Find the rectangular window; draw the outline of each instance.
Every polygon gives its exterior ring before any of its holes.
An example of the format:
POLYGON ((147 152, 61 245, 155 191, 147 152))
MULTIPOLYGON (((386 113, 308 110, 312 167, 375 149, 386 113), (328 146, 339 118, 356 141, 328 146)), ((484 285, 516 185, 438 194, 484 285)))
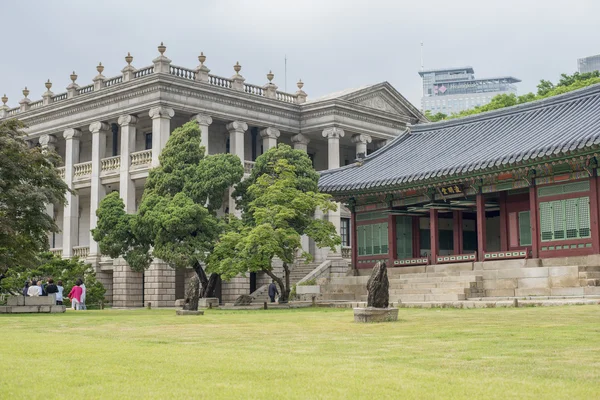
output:
POLYGON ((344 246, 350 246, 350 219, 346 218, 341 218, 340 234, 342 242, 341 245, 344 246))
POLYGON ((152 148, 152 133, 146 133, 145 136, 145 150, 153 149, 152 148))
POLYGON ((524 211, 518 213, 519 237, 519 246, 528 246, 532 245, 532 240, 530 218, 530 211, 524 211))
POLYGON ((552 201, 540 203, 540 213, 541 241, 568 240, 584 238, 589 238, 591 234, 590 229, 590 216, 589 197, 578 198, 552 201))
POLYGON ((388 254, 388 222, 383 223, 357 226, 358 256, 367 255, 371 255, 388 254))

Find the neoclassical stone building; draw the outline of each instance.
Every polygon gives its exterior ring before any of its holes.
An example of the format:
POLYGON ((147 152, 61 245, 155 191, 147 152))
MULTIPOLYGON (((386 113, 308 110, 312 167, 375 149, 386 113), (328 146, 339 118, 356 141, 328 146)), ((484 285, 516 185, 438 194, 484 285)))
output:
MULTIPOLYGON (((100 64, 92 84, 79 86, 75 72, 70 77, 72 82, 64 93, 53 94, 50 79, 41 100, 33 101, 28 98, 29 92, 26 87, 18 107, 10 108, 4 95, 0 109, 0 119, 18 118, 27 124, 28 139, 31 144, 54 150, 62 157, 61 175, 76 194, 68 194, 68 204, 63 208, 47 206, 62 231, 50 237, 50 246, 55 254, 65 257, 80 257, 93 265, 107 289, 107 299, 117 306, 141 306, 145 301, 157 306, 172 306, 176 298, 182 298, 185 276, 156 261, 146 273, 134 273, 121 261, 102 256, 89 231, 97 224, 96 209, 107 192, 119 191, 128 212, 135 212, 142 195, 148 171, 159 163, 159 155, 172 130, 191 120, 197 121, 202 131, 202 141, 209 154, 228 152, 238 155, 249 173, 255 158, 279 142, 307 152, 317 170, 336 168, 353 162, 404 132, 407 125, 426 121, 421 113, 387 82, 339 92, 317 99, 309 99, 300 80, 296 93, 280 92, 270 71, 265 85, 246 84, 239 62, 234 65, 234 76, 227 78, 211 74, 203 54, 198 57, 200 65, 193 69, 176 66, 165 56, 166 46, 158 46, 159 54, 148 67, 135 68, 130 53, 125 58, 126 64, 120 75, 108 78, 103 75, 104 66, 100 64)), ((222 284, 221 301, 231 301, 240 294, 254 291, 260 282, 243 277, 222 284)), ((338 212, 318 217, 330 219, 340 229, 346 245, 350 246, 348 212, 342 208, 338 212)), ((314 254, 316 262, 323 262, 328 257, 341 258, 340 249, 319 252, 307 241, 302 244, 314 254)), ((228 196, 222 212, 235 212, 235 201, 228 196)), ((344 246, 341 251, 349 258, 349 251, 344 246)))

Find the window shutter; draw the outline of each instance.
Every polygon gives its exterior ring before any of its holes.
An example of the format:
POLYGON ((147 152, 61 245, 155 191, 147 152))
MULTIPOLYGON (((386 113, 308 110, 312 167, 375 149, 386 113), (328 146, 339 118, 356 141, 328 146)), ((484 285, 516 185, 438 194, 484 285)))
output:
POLYGON ((552 204, 549 202, 540 203, 540 221, 541 241, 549 241, 553 239, 553 219, 552 204))
POLYGON ((518 222, 519 224, 519 242, 520 246, 528 246, 532 244, 531 226, 530 219, 530 211, 519 212, 518 222))
POLYGON ((590 210, 589 197, 583 197, 578 199, 578 217, 579 237, 586 238, 591 236, 590 221, 590 210))

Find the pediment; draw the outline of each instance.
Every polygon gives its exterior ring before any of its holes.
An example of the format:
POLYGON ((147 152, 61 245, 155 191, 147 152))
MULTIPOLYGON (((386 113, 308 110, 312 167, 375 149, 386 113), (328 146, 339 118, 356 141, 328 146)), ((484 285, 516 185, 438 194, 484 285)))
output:
POLYGON ((398 114, 406 115, 406 112, 401 112, 398 108, 398 106, 393 104, 389 99, 382 95, 372 95, 365 98, 361 98, 353 100, 352 102, 363 106, 381 111, 398 114))

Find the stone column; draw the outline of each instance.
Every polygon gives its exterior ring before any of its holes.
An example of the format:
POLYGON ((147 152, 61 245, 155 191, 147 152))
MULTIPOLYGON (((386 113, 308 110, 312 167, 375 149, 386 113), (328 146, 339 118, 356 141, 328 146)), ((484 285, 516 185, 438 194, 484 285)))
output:
POLYGON ((310 140, 309 138, 300 133, 299 134, 292 136, 291 140, 293 144, 293 148, 297 150, 301 150, 302 151, 307 152, 307 147, 310 140))
POLYGON ((486 241, 486 222, 485 199, 480 187, 476 197, 476 206, 477 230, 478 246, 477 255, 479 261, 485 261, 486 241))
MULTIPOLYGON (((248 128, 247 123, 239 121, 230 122, 226 127, 229 132, 230 146, 230 153, 238 156, 243 164, 245 159, 244 152, 244 135, 248 128)), ((231 195, 233 189, 230 189, 229 202, 229 212, 234 214, 240 218, 241 215, 240 211, 236 209, 235 199, 231 195)))
POLYGON ((364 159, 367 155, 367 144, 372 142, 371 136, 366 134, 358 134, 352 136, 352 141, 356 146, 356 159, 364 159))
MULTIPOLYGON (((69 192, 65 194, 66 200, 63 215, 63 249, 62 256, 65 258, 71 258, 73 254, 72 248, 78 244, 79 230, 79 200, 77 195, 69 192)), ((63 135, 66 144, 65 155, 65 181, 69 188, 73 190, 74 165, 79 163, 79 139, 81 136, 81 130, 71 128, 64 131, 63 135)))
POLYGON ((437 262, 437 258, 439 255, 439 229, 438 210, 433 208, 429 209, 430 223, 430 256, 431 258, 430 263, 435 265, 437 262))
POLYGON ((205 155, 209 155, 209 127, 213 121, 211 117, 203 114, 198 114, 193 116, 192 120, 195 120, 198 124, 200 128, 201 132, 201 146, 205 146, 205 155))
MULTIPOLYGON (((48 134, 43 134, 45 135, 40 136, 39 141, 43 153, 50 151, 55 151, 56 136, 48 134)), ((46 203, 46 213, 50 218, 54 220, 54 203, 46 203)), ((48 237, 51 248, 52 246, 52 239, 53 233, 48 233, 48 237)))
POLYGON ((152 162, 151 166, 155 167, 159 165, 159 157, 162 150, 165 146, 170 136, 170 121, 174 114, 174 109, 162 106, 150 108, 149 115, 152 119, 152 162))
MULTIPOLYGON (((340 150, 339 141, 341 137, 344 137, 344 131, 337 127, 331 127, 325 129, 321 134, 328 139, 328 169, 340 168, 340 150)), ((340 212, 341 204, 337 203, 338 207, 336 211, 330 211, 328 214, 328 220, 334 224, 337 233, 340 234, 341 228, 341 214, 340 212)), ((341 258, 340 248, 337 247, 329 250, 331 254, 327 257, 341 258)))
POLYGON ((125 205, 125 211, 128 213, 135 213, 135 185, 129 174, 130 164, 130 154, 135 151, 136 129, 137 117, 130 115, 124 115, 118 118, 118 123, 121 128, 120 177, 120 196, 123 200, 125 205))
POLYGON ((263 139, 263 153, 267 151, 272 148, 277 146, 277 138, 280 137, 280 131, 277 129, 269 127, 261 130, 260 134, 263 139))
POLYGON ((101 160, 105 158, 106 148, 106 138, 109 131, 110 133, 110 126, 103 122, 94 122, 89 127, 92 137, 92 165, 91 180, 90 203, 90 230, 89 257, 98 260, 100 253, 98 245, 93 239, 91 232, 97 225, 97 219, 96 212, 100 202, 105 197, 105 188, 101 183, 100 179, 101 171, 101 160))

